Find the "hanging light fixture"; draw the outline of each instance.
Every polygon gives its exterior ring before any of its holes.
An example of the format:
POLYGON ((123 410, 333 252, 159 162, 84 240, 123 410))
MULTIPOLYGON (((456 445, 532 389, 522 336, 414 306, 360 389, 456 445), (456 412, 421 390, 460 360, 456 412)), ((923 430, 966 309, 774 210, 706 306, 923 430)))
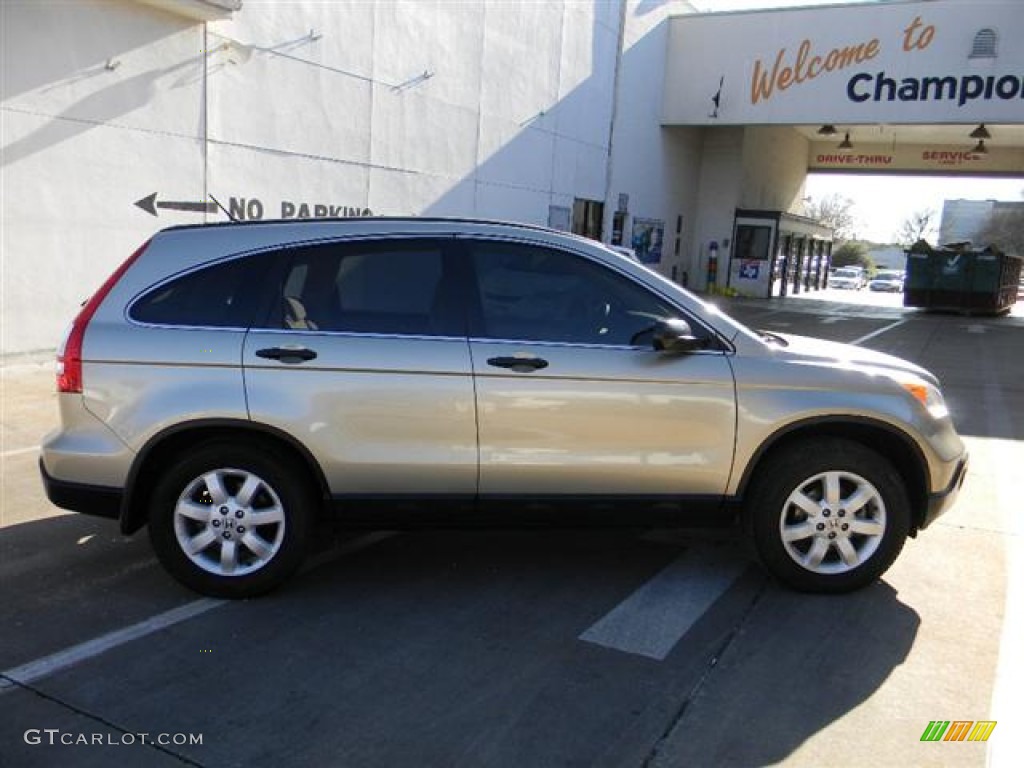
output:
POLYGON ((983 139, 979 139, 978 143, 972 148, 971 152, 974 154, 979 154, 984 155, 988 153, 988 150, 983 139))
POLYGON ((984 124, 982 123, 968 135, 970 138, 982 140, 991 138, 991 134, 986 128, 984 124))
POLYGON ((816 134, 824 136, 830 136, 835 135, 837 131, 834 125, 830 124, 823 124, 818 130, 816 134))
POLYGON ((850 136, 849 132, 847 132, 842 142, 838 145, 838 149, 842 151, 850 151, 853 149, 853 145, 850 140, 850 136))

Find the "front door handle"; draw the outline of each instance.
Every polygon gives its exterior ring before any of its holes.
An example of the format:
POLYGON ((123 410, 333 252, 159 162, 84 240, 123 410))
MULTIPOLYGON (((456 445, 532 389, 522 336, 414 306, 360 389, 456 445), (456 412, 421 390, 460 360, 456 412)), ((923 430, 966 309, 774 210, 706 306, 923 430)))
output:
POLYGON ((317 353, 310 349, 302 347, 289 348, 285 347, 272 347, 258 350, 255 352, 256 356, 267 359, 273 359, 288 364, 295 364, 311 360, 317 358, 317 353))
POLYGON ((524 357, 503 356, 499 357, 494 357, 487 360, 488 364, 495 367, 507 368, 517 372, 524 373, 542 369, 548 366, 549 363, 543 359, 535 357, 524 357))

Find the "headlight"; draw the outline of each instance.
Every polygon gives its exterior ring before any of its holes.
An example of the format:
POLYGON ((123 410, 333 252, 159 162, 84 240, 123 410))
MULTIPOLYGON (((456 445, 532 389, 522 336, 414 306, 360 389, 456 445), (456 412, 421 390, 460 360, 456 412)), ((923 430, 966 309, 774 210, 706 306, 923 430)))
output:
POLYGON ((898 380, 898 383, 909 393, 922 404, 933 418, 940 419, 948 416, 949 412, 939 388, 917 377, 898 380))

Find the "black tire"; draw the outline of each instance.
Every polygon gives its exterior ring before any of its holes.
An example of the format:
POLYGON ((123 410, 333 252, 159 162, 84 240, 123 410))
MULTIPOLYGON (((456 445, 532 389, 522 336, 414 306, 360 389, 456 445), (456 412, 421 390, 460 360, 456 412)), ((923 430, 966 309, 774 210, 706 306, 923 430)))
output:
POLYGON ((789 446, 769 455, 757 471, 745 497, 745 512, 755 551, 765 568, 782 583, 803 592, 840 593, 856 590, 874 582, 893 564, 908 536, 910 515, 908 497, 903 479, 888 460, 861 443, 837 438, 820 438, 789 446))
POLYGON ((317 503, 303 468, 263 448, 220 441, 203 445, 176 460, 155 486, 149 517, 149 535, 156 554, 167 571, 185 586, 203 594, 216 597, 243 598, 263 594, 282 584, 299 567, 304 557, 317 503), (184 547, 190 542, 198 548, 190 555, 184 547))

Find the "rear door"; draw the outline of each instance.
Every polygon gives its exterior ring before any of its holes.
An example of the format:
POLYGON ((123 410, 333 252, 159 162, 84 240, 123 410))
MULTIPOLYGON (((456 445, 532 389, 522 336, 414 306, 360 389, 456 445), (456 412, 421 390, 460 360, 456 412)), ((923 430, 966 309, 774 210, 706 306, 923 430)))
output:
POLYGON ((471 312, 471 347, 476 380, 479 421, 481 501, 528 495, 558 500, 630 497, 637 502, 686 498, 713 501, 724 495, 732 463, 736 414, 733 377, 726 353, 710 331, 635 280, 577 254, 538 245, 479 240, 467 243, 478 300, 471 312), (709 342, 706 350, 685 354, 659 353, 652 348, 653 323, 666 316, 684 319, 709 342))
POLYGON ((464 312, 455 290, 455 267, 446 239, 388 239, 324 244, 300 248, 280 255, 286 261, 276 280, 276 300, 268 317, 247 334, 243 355, 246 392, 251 419, 286 431, 307 447, 323 469, 332 493, 340 499, 386 500, 406 497, 474 500, 478 478, 475 407, 464 312))

